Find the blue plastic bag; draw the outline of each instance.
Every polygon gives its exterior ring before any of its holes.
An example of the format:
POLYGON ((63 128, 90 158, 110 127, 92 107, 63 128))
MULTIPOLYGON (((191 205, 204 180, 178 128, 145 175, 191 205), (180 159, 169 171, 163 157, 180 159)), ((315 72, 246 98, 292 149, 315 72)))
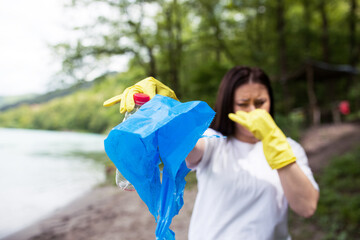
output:
POLYGON ((157 223, 157 227, 155 231, 156 239, 163 240, 171 240, 175 239, 175 235, 169 228, 173 217, 176 216, 183 205, 183 193, 186 182, 184 178, 190 170, 186 167, 185 158, 193 148, 198 140, 211 123, 215 113, 205 102, 197 101, 182 103, 171 98, 157 95, 154 98, 142 106, 136 113, 131 116, 124 122, 113 128, 105 140, 105 150, 107 154, 121 173, 135 188, 140 197, 145 203, 157 223), (163 169, 162 182, 160 179, 160 173, 159 164, 163 161, 163 169))

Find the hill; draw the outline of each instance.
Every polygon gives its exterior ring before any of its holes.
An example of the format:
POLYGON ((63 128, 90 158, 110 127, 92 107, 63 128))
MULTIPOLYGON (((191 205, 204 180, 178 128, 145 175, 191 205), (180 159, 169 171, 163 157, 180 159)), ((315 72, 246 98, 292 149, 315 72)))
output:
POLYGON ((8 97, 0 96, 0 112, 26 104, 40 104, 45 103, 53 99, 58 98, 64 97, 68 95, 73 94, 81 90, 88 89, 92 87, 105 79, 109 76, 119 74, 115 72, 109 72, 97 78, 92 81, 85 81, 79 82, 67 88, 59 89, 43 94, 31 94, 16 96, 10 96, 8 97))
POLYGON ((25 94, 25 95, 7 96, 0 96, 0 110, 1 112, 3 108, 4 110, 8 107, 6 106, 10 106, 22 101, 24 101, 35 98, 39 95, 35 94, 25 94))
POLYGON ((5 104, 0 107, 0 127, 41 129, 52 130, 83 131, 99 133, 105 132, 120 122, 122 115, 119 114, 118 107, 106 108, 102 107, 103 101, 122 92, 124 88, 130 85, 141 77, 126 74, 128 73, 109 73, 90 82, 83 82, 66 89, 61 89, 31 98, 21 99, 5 104))

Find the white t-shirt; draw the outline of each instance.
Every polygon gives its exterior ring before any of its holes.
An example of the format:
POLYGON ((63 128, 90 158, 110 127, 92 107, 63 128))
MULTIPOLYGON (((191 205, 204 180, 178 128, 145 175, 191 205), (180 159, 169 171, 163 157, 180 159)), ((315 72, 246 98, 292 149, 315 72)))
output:
MULTIPOLYGON (((270 168, 263 153, 262 143, 251 144, 242 142, 234 138, 225 138, 218 132, 208 128, 204 135, 217 135, 222 137, 205 138, 205 150, 201 161, 196 168, 198 184, 198 193, 194 207, 189 230, 189 240, 280 240, 291 239, 288 232, 287 221, 287 212, 288 204, 283 191, 277 171, 270 168)), ((292 139, 287 138, 297 159, 297 163, 317 190, 318 188, 308 164, 306 155, 302 147, 292 139)))

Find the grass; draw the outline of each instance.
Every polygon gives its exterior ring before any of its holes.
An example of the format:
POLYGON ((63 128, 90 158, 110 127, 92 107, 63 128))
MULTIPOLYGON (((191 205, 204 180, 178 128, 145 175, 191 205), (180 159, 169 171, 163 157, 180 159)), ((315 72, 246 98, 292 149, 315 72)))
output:
POLYGON ((360 148, 358 148, 342 156, 332 159, 329 164, 316 178, 319 184, 320 190, 320 196, 317 211, 313 217, 309 219, 301 219, 291 212, 290 215, 290 230, 294 240, 299 239, 343 240, 348 239, 360 239, 360 148))
POLYGON ((197 185, 196 172, 194 171, 190 171, 192 172, 189 172, 185 178, 186 182, 185 190, 186 189, 191 189, 197 185))

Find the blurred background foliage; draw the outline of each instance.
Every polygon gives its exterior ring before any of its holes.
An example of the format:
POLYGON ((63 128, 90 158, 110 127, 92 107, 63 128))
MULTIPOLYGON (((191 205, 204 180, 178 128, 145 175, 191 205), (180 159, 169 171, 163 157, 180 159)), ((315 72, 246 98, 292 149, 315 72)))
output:
POLYGON ((306 77, 295 79, 291 77, 301 70, 310 60, 329 64, 346 66, 353 69, 359 66, 360 47, 359 18, 359 0, 313 0, 279 0, 275 1, 257 0, 234 1, 230 0, 198 0, 194 1, 182 0, 73 0, 68 2, 67 8, 91 8, 107 9, 108 13, 89 20, 88 24, 74 27, 73 31, 78 33, 79 38, 56 44, 53 48, 58 58, 62 59, 62 70, 57 76, 55 85, 71 87, 93 81, 92 87, 80 88, 68 94, 44 97, 34 101, 26 100, 12 107, 0 108, 0 125, 4 127, 17 127, 59 130, 76 130, 102 133, 118 122, 121 117, 114 108, 103 109, 101 105, 104 100, 120 93, 123 89, 148 76, 153 76, 173 88, 182 101, 197 100, 206 101, 210 106, 214 106, 218 86, 225 72, 235 65, 259 66, 268 73, 274 86, 275 96, 276 119, 286 132, 295 138, 299 137, 298 127, 302 127, 310 124, 335 121, 333 111, 340 99, 350 101, 351 113, 346 119, 355 120, 360 118, 360 89, 359 76, 344 74, 334 79, 313 79, 312 86, 306 77), (124 55, 129 59, 127 70, 120 73, 109 73, 108 66, 124 55), (314 122, 312 110, 318 110, 321 115, 321 120, 314 122), (315 97, 312 102, 309 96, 309 87, 314 91, 315 97))
POLYGON ((324 191, 321 192, 320 200, 318 208, 318 214, 317 223, 328 230, 325 239, 333 239, 332 236, 340 236, 336 239, 356 239, 360 238, 359 224, 360 222, 360 197, 358 193, 360 192, 360 161, 358 160, 360 157, 360 148, 358 148, 353 151, 348 153, 343 156, 333 159, 324 171, 324 174, 319 181, 320 187, 323 186, 324 191))
POLYGON ((314 174, 319 185, 320 191, 320 195, 317 210, 314 216, 308 219, 301 218, 291 211, 289 216, 290 224, 290 229, 293 239, 312 239, 333 240, 360 239, 359 225, 360 221, 360 198, 359 194, 360 188, 360 148, 358 147, 341 156, 330 159, 329 164, 320 173, 314 174))

